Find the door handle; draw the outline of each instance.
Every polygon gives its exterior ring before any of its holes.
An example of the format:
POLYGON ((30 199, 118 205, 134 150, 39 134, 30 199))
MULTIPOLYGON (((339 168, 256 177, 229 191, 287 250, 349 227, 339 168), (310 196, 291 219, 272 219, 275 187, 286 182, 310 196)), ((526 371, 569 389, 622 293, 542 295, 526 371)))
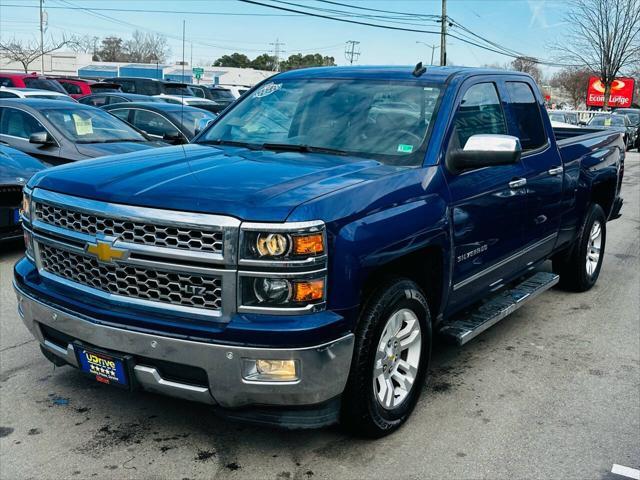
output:
POLYGON ((526 178, 522 178, 520 179, 515 179, 509 182, 509 187, 513 189, 518 188, 525 186, 527 182, 526 178))
POLYGON ((548 174, 553 176, 556 175, 561 174, 563 171, 563 167, 561 166, 557 167, 555 167, 548 170, 548 174))

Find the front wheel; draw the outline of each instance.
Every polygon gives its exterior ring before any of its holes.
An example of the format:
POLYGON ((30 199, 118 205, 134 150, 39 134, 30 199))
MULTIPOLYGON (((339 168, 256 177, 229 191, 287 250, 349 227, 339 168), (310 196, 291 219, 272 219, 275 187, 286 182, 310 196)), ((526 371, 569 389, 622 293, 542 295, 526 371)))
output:
POLYGON ((605 250, 606 238, 606 216, 602 208, 597 204, 591 204, 588 211, 583 228, 580 235, 572 247, 569 255, 557 255, 553 260, 553 269, 560 277, 559 286, 571 291, 582 292, 589 290, 597 282, 602 265, 605 250))
POLYGON ((431 320, 426 298, 420 289, 412 280, 396 278, 384 282, 371 294, 362 312, 357 330, 355 349, 347 387, 343 395, 341 418, 342 424, 354 434, 376 438, 389 434, 399 428, 410 415, 419 398, 428 366, 431 349, 431 320))

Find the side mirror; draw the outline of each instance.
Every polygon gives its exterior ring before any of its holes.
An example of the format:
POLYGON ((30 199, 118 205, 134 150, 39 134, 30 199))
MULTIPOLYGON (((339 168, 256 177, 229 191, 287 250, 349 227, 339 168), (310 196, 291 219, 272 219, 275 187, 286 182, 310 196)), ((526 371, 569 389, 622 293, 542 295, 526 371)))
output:
POLYGON ((41 131, 43 132, 36 132, 30 135, 29 139, 29 143, 39 145, 51 145, 55 144, 54 140, 51 138, 47 132, 41 131))
POLYGON ((213 121, 213 119, 207 118, 201 118, 197 123, 195 130, 195 134, 199 133, 208 127, 213 121))
POLYGON ((178 132, 173 132, 169 133, 165 133, 163 136, 163 141, 168 142, 175 145, 186 143, 184 138, 182 134, 178 132))
POLYGON ((517 137, 507 135, 491 134, 478 134, 470 137, 462 150, 456 149, 449 153, 447 160, 447 167, 454 173, 459 173, 465 170, 474 169, 491 166, 507 165, 517 163, 521 156, 522 150, 520 142, 517 137))

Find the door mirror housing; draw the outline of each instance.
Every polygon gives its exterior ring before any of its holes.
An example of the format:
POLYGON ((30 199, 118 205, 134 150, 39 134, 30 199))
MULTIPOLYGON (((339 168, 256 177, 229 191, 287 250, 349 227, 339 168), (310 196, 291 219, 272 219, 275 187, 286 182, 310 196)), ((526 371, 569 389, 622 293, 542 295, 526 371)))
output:
POLYGON ((41 132, 36 132, 30 135, 29 139, 29 143, 39 145, 53 145, 56 143, 47 132, 43 131, 41 132))
POLYGON ((170 132, 163 134, 163 141, 176 145, 182 144, 186 142, 182 134, 178 132, 170 132))
POLYGON ((462 150, 456 149, 450 152, 447 159, 447 167, 454 173, 459 173, 465 170, 474 169, 491 166, 507 165, 517 163, 521 157, 522 151, 521 145, 518 138, 510 135, 490 134, 478 134, 470 137, 462 150))
POLYGON ((208 127, 213 121, 213 119, 207 118, 201 118, 197 123, 195 130, 195 134, 198 134, 208 127))

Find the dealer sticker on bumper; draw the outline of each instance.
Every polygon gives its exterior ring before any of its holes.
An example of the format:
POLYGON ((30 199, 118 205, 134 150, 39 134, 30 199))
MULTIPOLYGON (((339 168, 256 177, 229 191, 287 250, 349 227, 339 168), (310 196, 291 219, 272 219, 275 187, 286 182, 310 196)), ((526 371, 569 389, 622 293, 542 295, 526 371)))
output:
POLYGON ((125 366, 123 359, 102 353, 89 350, 76 346, 81 370, 94 376, 97 381, 107 384, 115 384, 125 386, 128 384, 125 366))

